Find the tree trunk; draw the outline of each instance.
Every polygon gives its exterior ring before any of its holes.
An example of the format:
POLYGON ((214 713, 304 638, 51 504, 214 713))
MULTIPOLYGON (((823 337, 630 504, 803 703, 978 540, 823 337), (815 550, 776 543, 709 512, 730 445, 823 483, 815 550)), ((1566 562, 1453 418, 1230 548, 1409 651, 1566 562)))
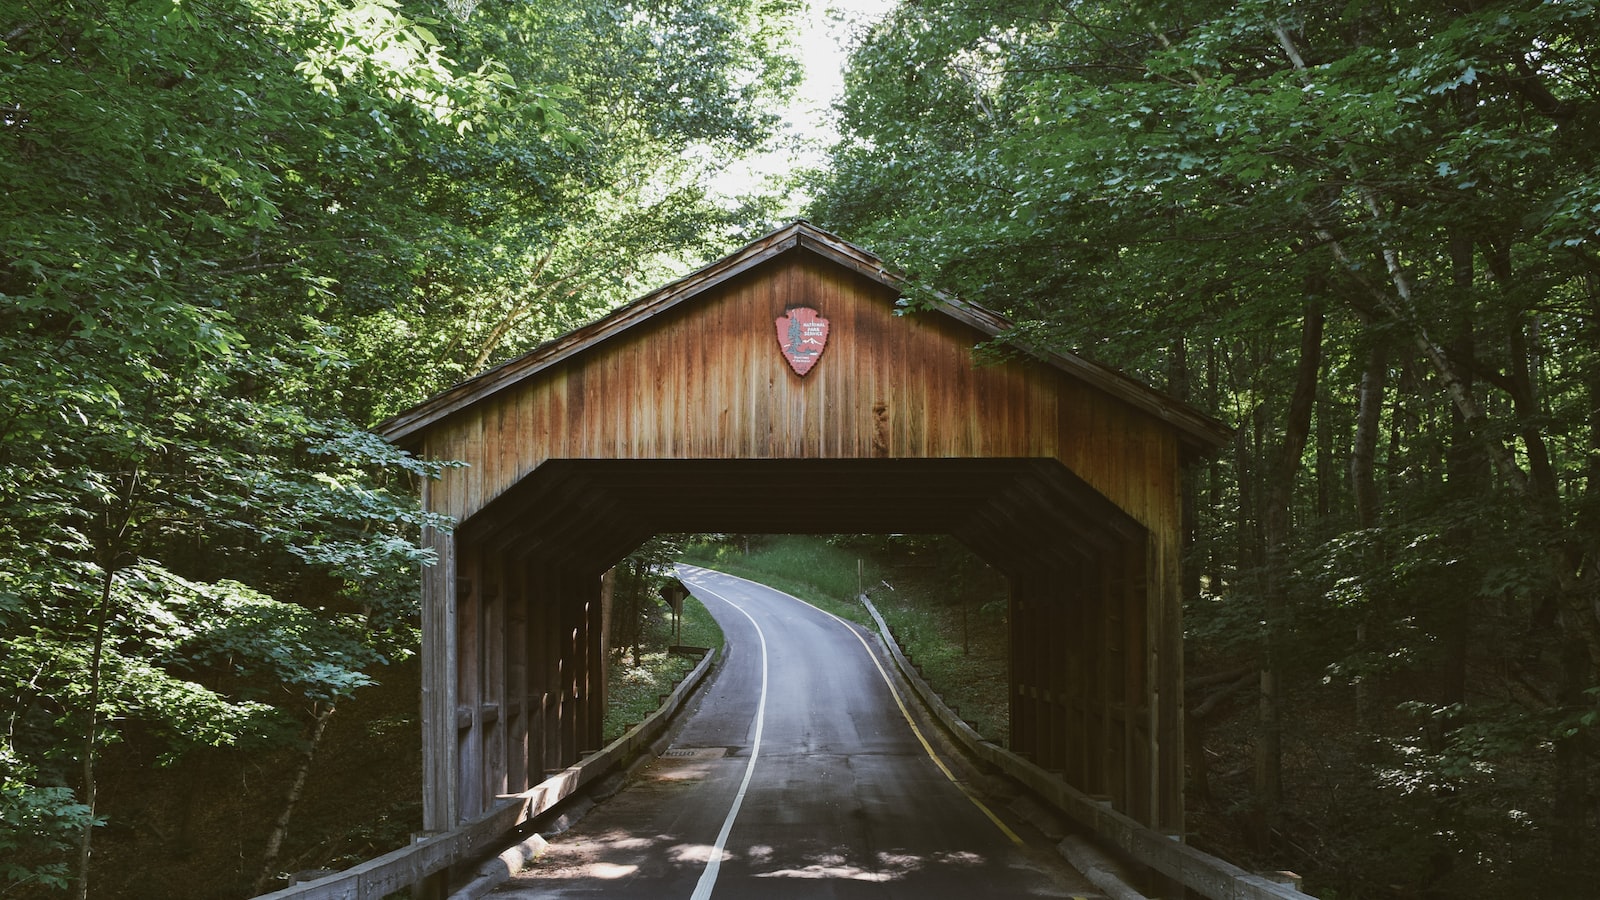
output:
POLYGON ((630 654, 633 667, 641 666, 642 620, 644 609, 644 594, 647 583, 646 573, 630 561, 624 563, 623 572, 627 577, 622 587, 623 591, 622 612, 623 645, 621 649, 630 654))
MULTIPOLYGON (((1582 860, 1587 860, 1589 799, 1588 764, 1586 749, 1587 729, 1579 728, 1555 741, 1555 783, 1553 813, 1554 824, 1551 847, 1552 861, 1556 869, 1570 879, 1584 880, 1582 860)), ((1583 641, 1569 634, 1561 644, 1561 704, 1567 710, 1576 712, 1593 707, 1593 700, 1586 695, 1592 663, 1583 641)), ((1584 884, 1583 888, 1592 889, 1593 884, 1584 884)))
MULTIPOLYGON (((1208 541, 1204 569, 1208 591, 1214 596, 1223 591, 1223 554, 1217 549, 1217 541, 1208 541)), ((1214 510, 1222 508, 1224 480, 1218 456, 1206 462, 1206 492, 1208 508, 1214 510)), ((1219 383, 1217 348, 1214 342, 1207 344, 1206 371, 1206 389, 1209 408, 1217 408, 1221 387, 1219 383)))
POLYGON ((282 844, 287 834, 292 815, 303 794, 304 787, 327 724, 336 708, 332 703, 316 713, 308 743, 291 783, 282 809, 267 840, 262 864, 253 886, 253 896, 265 893, 269 883, 274 879, 282 844))
MULTIPOLYGON (((1198 466, 1190 465, 1181 474, 1182 517, 1181 522, 1181 544, 1185 552, 1184 564, 1181 571, 1182 599, 1186 602, 1198 600, 1201 590, 1201 566, 1190 556, 1198 531, 1198 466)), ((1181 336, 1175 340, 1170 354, 1168 390, 1171 395, 1185 402, 1192 402, 1192 386, 1186 344, 1181 336)))
POLYGON ((90 688, 88 702, 88 723, 85 731, 82 763, 83 800, 88 812, 80 842, 77 879, 74 891, 77 900, 87 900, 97 793, 97 759, 99 716, 105 645, 112 612, 112 597, 115 580, 126 554, 127 541, 138 510, 142 476, 139 466, 133 465, 114 501, 102 510, 103 531, 96 541, 96 554, 102 574, 98 608, 95 612, 94 643, 90 663, 90 688))
MULTIPOLYGON (((1447 569, 1445 588, 1435 603, 1439 635, 1444 653, 1444 688, 1442 698, 1445 705, 1465 704, 1471 606, 1479 590, 1480 572, 1473 547, 1475 532, 1470 517, 1462 517, 1463 524, 1450 528, 1445 537, 1459 561, 1447 569)), ((1446 477, 1450 495, 1458 503, 1469 503, 1483 495, 1490 485, 1491 471, 1483 447, 1458 408, 1452 407, 1450 418, 1450 441, 1446 453, 1446 477)), ((1474 251, 1470 240, 1453 233, 1449 240, 1453 287, 1459 295, 1470 296, 1475 287, 1474 251)), ((1451 320, 1448 354, 1452 360, 1471 360, 1476 357, 1475 314, 1470 308, 1451 320)), ((1471 368, 1461 374, 1462 387, 1471 394, 1477 390, 1471 368)), ((1459 726, 1453 714, 1438 723, 1447 731, 1459 726)))
MULTIPOLYGON (((1588 762, 1595 750, 1592 731, 1583 729, 1557 744, 1557 820, 1562 823, 1553 850, 1558 857, 1564 855, 1576 878, 1574 889, 1591 889, 1579 860, 1589 859, 1593 851, 1586 843, 1594 839, 1594 831, 1583 827, 1591 798, 1588 762), (1566 790, 1570 778, 1573 790, 1566 790)), ((1589 542, 1576 567, 1573 608, 1576 615, 1600 619, 1600 365, 1591 365, 1588 375, 1589 438, 1586 494, 1579 507, 1578 530, 1589 542)), ((1562 702, 1584 712, 1594 712, 1598 699, 1585 691, 1593 682, 1596 660, 1589 658, 1582 641, 1569 637, 1564 645, 1562 702)), ((1600 284, 1591 284, 1590 346, 1600 346, 1600 284)))
MULTIPOLYGON (((1526 334, 1522 315, 1516 312, 1508 324, 1510 359, 1508 384, 1528 464, 1528 486, 1533 502, 1535 527, 1548 528, 1555 539, 1547 554, 1553 576, 1543 590, 1546 605, 1559 609, 1561 660, 1559 696, 1565 712, 1576 714, 1594 706, 1588 695, 1600 657, 1596 639, 1596 612, 1583 585, 1584 552, 1580 533, 1563 533, 1560 487, 1539 423, 1543 413, 1539 399, 1535 355, 1526 334)), ((1555 741, 1555 794, 1553 812, 1552 860, 1560 870, 1570 867, 1587 853, 1589 792, 1587 773, 1586 730, 1580 729, 1555 741)), ((1501 285, 1510 285, 1513 274, 1509 253, 1492 246, 1486 256, 1491 273, 1501 285)))
POLYGON ((77 900, 87 899, 97 794, 96 761, 97 748, 98 710, 102 679, 105 639, 110 618, 111 596, 117 571, 108 564, 104 567, 98 609, 96 614, 95 635, 89 670, 88 722, 85 733, 82 763, 83 801, 89 812, 80 840, 78 870, 75 892, 77 900))
POLYGON ((1338 478, 1337 472, 1339 468, 1335 446, 1333 404, 1325 389, 1319 391, 1316 403, 1316 422, 1317 428, 1316 451, 1316 514, 1318 522, 1325 522, 1332 516, 1334 487, 1338 478))
POLYGON ((1289 651, 1286 645, 1288 633, 1287 558, 1293 494, 1310 431, 1320 372, 1324 314, 1312 299, 1304 315, 1295 385, 1285 425, 1282 444, 1278 447, 1269 471, 1263 506, 1263 539, 1264 543, 1263 590, 1266 645, 1261 673, 1260 724, 1257 743, 1256 784, 1258 799, 1264 818, 1261 838, 1268 839, 1281 810, 1283 797, 1282 774, 1282 667, 1289 651))
MULTIPOLYGON (((1238 503, 1234 532, 1236 573, 1258 572, 1263 564, 1260 525, 1260 487, 1257 463, 1262 459, 1264 407, 1258 402, 1250 416, 1248 427, 1241 427, 1236 431, 1235 442, 1234 476, 1237 483, 1238 503)), ((1259 361, 1253 358, 1243 363, 1252 371, 1260 371, 1259 361)), ((1245 356, 1248 346, 1236 347, 1235 356, 1245 356)), ((1241 389, 1234 385, 1236 391, 1241 389)))
POLYGON ((1379 523, 1380 496, 1376 477, 1376 454, 1386 387, 1388 360, 1387 348, 1381 337, 1375 337, 1369 350, 1358 388, 1358 409, 1350 463, 1353 494, 1359 527, 1365 530, 1375 528, 1379 523))
MULTIPOLYGON (((1374 545, 1373 558, 1369 560, 1369 572, 1381 573, 1386 556, 1376 529, 1380 522, 1379 497, 1376 475, 1376 453, 1384 399, 1388 360, 1387 348, 1382 335, 1371 334, 1372 343, 1368 351, 1358 390, 1358 409, 1350 462, 1351 479, 1358 527, 1369 535, 1374 545)), ((1371 675, 1362 671, 1355 679, 1355 711, 1357 727, 1363 731, 1371 731, 1371 675)), ((1357 630, 1356 650, 1364 654, 1377 615, 1376 600, 1369 591, 1367 606, 1357 630)))

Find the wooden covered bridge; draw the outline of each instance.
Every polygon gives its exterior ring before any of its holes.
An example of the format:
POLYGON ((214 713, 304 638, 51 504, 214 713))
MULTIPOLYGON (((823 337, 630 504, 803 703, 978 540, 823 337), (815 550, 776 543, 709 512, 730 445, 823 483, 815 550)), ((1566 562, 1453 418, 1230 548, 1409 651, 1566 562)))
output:
POLYGON ((804 223, 795 223, 582 329, 472 379, 384 423, 381 434, 427 458, 466 462, 423 487, 424 506, 457 519, 458 529, 424 534, 438 561, 425 572, 423 594, 424 827, 441 832, 482 814, 502 795, 526 789, 600 744, 604 704, 601 575, 652 534, 679 532, 949 533, 1010 577, 1012 749, 1144 824, 1172 834, 1183 829, 1180 469, 1190 457, 1216 449, 1228 434, 1218 423, 1126 377, 1071 355, 1016 354, 1000 362, 975 361, 974 348, 1008 327, 998 316, 951 298, 914 313, 897 314, 902 282, 873 255, 804 223))

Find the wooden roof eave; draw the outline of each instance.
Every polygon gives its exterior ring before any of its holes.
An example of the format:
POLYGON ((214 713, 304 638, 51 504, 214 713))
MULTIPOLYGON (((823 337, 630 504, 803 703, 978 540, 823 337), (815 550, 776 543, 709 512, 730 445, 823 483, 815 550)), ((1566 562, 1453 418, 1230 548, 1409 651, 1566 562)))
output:
MULTIPOLYGON (((1072 354, 1036 350, 1004 339, 1004 334, 1014 326, 1011 321, 989 310, 935 289, 932 308, 1012 347, 1031 357, 1054 367, 1089 385, 1118 398, 1172 426, 1182 434, 1185 448, 1201 457, 1212 455, 1232 440, 1234 431, 1223 423, 1121 372, 1072 354)), ((873 269, 837 254, 822 252, 826 256, 878 280, 904 294, 908 280, 879 265, 873 269)))
MULTIPOLYGON (((1185 446, 1199 455, 1212 455, 1232 439, 1233 429, 1178 400, 1162 393, 1120 372, 1072 354, 1037 351, 1008 341, 1007 345, 1050 365, 1163 421, 1183 433, 1185 446)), ((885 267, 877 258, 847 243, 820 232, 801 230, 798 245, 904 294, 910 281, 885 267)), ((1001 339, 1014 323, 999 314, 941 291, 933 290, 934 309, 989 336, 1001 339)))
POLYGON ((755 241, 739 251, 632 302, 595 321, 462 382, 433 397, 378 424, 373 430, 389 441, 404 446, 416 443, 416 434, 431 425, 512 384, 517 383, 643 321, 668 310, 775 257, 801 246, 804 222, 797 222, 755 241))
MULTIPOLYGON (((1175 428, 1189 452, 1202 456, 1211 456, 1232 440, 1234 430, 1210 416, 1121 372, 1073 354, 1043 351, 1005 340, 1006 345, 1058 369, 1098 390, 1117 398, 1175 428)), ((1013 323, 991 311, 951 296, 938 294, 936 308, 945 314, 1001 341, 1013 323)))
MULTIPOLYGON (((757 240, 738 251, 622 307, 607 316, 482 373, 376 425, 375 432, 401 447, 418 445, 421 432, 429 426, 543 370, 789 251, 802 248, 903 294, 910 281, 885 267, 877 257, 803 221, 797 221, 757 240)), ((1015 348, 1143 411, 1178 430, 1185 448, 1196 456, 1212 455, 1232 438, 1232 429, 1191 407, 1121 373, 1072 354, 1043 352, 1012 344, 1015 348)), ((998 314, 942 292, 934 292, 933 309, 992 337, 1000 338, 1013 324, 998 314)))

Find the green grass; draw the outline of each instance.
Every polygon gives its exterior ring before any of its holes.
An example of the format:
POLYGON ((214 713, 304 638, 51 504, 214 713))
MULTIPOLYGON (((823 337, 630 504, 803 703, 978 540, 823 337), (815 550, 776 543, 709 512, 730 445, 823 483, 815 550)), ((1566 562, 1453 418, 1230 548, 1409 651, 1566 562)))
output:
MULTIPOLYGON (((885 552, 839 546, 822 536, 776 535, 752 539, 747 553, 743 545, 697 545, 685 553, 685 561, 755 580, 797 596, 839 616, 872 627, 871 618, 857 600, 859 558, 864 573, 860 582, 894 633, 897 642, 937 693, 986 739, 1005 745, 1009 735, 1007 603, 1003 578, 989 570, 977 577, 966 576, 960 591, 952 587, 950 560, 918 558, 920 565, 909 566, 885 552)), ((943 544, 939 554, 965 553, 943 544)))
POLYGON ((969 605, 967 612, 967 648, 964 652, 959 598, 952 598, 920 577, 901 577, 893 594, 878 595, 873 601, 892 630, 899 645, 929 683, 957 713, 983 737, 1005 746, 1009 736, 1008 669, 1008 642, 1003 607, 969 605))
MULTIPOLYGON (((649 619, 638 665, 633 665, 631 655, 613 656, 608 676, 608 701, 603 740, 609 744, 660 707, 662 696, 669 693, 698 663, 698 657, 669 653, 668 648, 673 638, 669 612, 649 619)), ((692 597, 685 601, 681 637, 683 645, 717 649, 723 646, 723 634, 703 605, 692 597)))
POLYGON ((698 599, 691 597, 685 600, 680 643, 685 646, 718 649, 724 646, 724 637, 720 628, 709 612, 698 599))
POLYGON ((824 538, 805 535, 773 535, 754 540, 748 554, 742 548, 725 544, 692 546, 685 552, 684 561, 753 580, 796 596, 842 618, 870 626, 870 617, 856 599, 858 592, 857 560, 862 559, 866 569, 864 581, 869 586, 881 579, 881 569, 874 560, 864 558, 855 551, 828 544, 824 538))

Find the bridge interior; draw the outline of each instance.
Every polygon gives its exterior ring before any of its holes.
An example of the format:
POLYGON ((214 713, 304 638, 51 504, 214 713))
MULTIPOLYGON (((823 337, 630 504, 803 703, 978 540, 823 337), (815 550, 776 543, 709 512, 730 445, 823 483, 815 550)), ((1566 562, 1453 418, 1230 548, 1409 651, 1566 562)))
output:
POLYGON ((485 811, 497 795, 519 792, 599 746, 604 713, 601 575, 653 534, 689 532, 803 533, 940 533, 954 536, 1007 576, 1011 585, 1011 748, 1143 821, 1181 828, 1181 806, 1158 776, 1172 766, 1153 757, 1178 751, 1155 739, 1165 723, 1150 669, 1162 633, 1148 612, 1151 557, 1145 529, 1053 458, 965 459, 748 460, 549 460, 461 525, 455 537, 456 614, 454 620, 456 705, 454 819, 467 820, 485 811))

